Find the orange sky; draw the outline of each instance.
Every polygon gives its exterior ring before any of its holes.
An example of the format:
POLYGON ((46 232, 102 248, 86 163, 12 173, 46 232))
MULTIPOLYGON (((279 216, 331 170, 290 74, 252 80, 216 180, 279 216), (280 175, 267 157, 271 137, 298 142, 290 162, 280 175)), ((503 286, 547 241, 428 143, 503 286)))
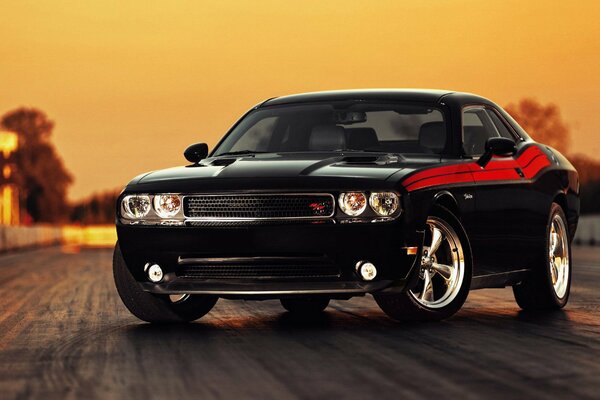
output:
POLYGON ((317 1, 290 2, 278 1, 22 1, 2 1, 0 8, 0 114, 19 106, 35 106, 45 111, 56 123, 54 142, 76 179, 69 196, 76 199, 96 191, 122 186, 132 177, 144 171, 183 164, 182 150, 191 142, 206 141, 211 146, 246 109, 265 98, 297 92, 349 88, 388 87, 420 87, 470 91, 486 96, 502 105, 527 96, 558 104, 573 130, 573 150, 595 156, 600 155, 600 1, 557 2, 551 1, 393 1, 389 2, 317 1))

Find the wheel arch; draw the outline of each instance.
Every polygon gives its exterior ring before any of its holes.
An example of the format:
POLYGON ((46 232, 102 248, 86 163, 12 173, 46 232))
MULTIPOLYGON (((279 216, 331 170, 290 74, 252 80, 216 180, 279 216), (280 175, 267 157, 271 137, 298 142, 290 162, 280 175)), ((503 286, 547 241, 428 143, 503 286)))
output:
POLYGON ((555 193, 552 199, 552 203, 555 203, 559 205, 564 213, 567 219, 567 227, 569 236, 569 240, 572 241, 574 238, 578 223, 579 215, 578 211, 569 206, 569 200, 567 195, 564 191, 560 191, 555 193))
POLYGON ((432 204, 432 207, 437 206, 441 206, 447 209, 453 213, 457 219, 461 220, 461 213, 456 199, 453 194, 448 191, 444 190, 435 194, 432 204))
POLYGON ((567 197, 565 193, 561 191, 555 194, 552 201, 553 203, 557 203, 562 208, 565 215, 569 215, 569 211, 567 197))
POLYGON ((475 274, 476 269, 471 241, 471 240, 463 223, 459 203, 454 195, 450 191, 444 190, 434 195, 431 207, 441 206, 450 212, 458 221, 461 226, 464 235, 465 245, 465 252, 467 253, 472 265, 473 274, 475 274))

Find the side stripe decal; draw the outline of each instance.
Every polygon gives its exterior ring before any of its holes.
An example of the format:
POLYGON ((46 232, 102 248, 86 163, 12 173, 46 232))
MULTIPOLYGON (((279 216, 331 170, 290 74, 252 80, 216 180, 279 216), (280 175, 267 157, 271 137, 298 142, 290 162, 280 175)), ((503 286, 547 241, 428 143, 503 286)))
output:
POLYGON ((517 181, 525 179, 532 179, 536 176, 544 169, 551 165, 551 163, 546 154, 536 146, 530 146, 516 159, 511 159, 493 158, 483 170, 478 164, 474 162, 437 167, 418 172, 410 176, 403 181, 403 184, 408 191, 412 191, 420 189, 451 184, 472 182, 497 181, 517 181), (523 176, 520 176, 516 169, 522 170, 523 176))

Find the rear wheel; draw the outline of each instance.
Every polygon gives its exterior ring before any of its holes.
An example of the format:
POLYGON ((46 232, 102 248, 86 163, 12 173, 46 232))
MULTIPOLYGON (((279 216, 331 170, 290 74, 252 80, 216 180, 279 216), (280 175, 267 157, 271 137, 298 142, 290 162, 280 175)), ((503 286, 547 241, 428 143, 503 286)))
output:
POLYGON ((114 249, 113 264, 113 274, 117 290, 121 299, 130 312, 143 321, 154 323, 166 323, 189 322, 200 318, 209 312, 217 302, 218 298, 213 296, 181 294, 173 295, 158 295, 143 291, 138 283, 133 277, 127 268, 118 243, 114 249))
POLYGON ((425 240, 426 244, 423 248, 418 281, 414 288, 402 294, 374 294, 375 300, 383 311, 389 316, 398 320, 439 320, 450 317, 460 309, 467 297, 470 285, 472 270, 471 259, 465 232, 457 218, 447 209, 440 207, 436 207, 428 218, 425 240))
POLYGON ((524 310, 533 311, 555 310, 564 307, 567 303, 570 291, 571 275, 571 255, 567 221, 563 209, 557 204, 553 202, 546 229, 544 253, 540 256, 538 264, 533 266, 531 274, 521 283, 513 287, 514 296, 519 306, 524 310))
POLYGON ((299 298, 289 298, 281 299, 280 301, 282 305, 285 309, 291 313, 301 315, 311 315, 320 313, 325 310, 329 303, 331 299, 322 297, 303 297, 299 298))

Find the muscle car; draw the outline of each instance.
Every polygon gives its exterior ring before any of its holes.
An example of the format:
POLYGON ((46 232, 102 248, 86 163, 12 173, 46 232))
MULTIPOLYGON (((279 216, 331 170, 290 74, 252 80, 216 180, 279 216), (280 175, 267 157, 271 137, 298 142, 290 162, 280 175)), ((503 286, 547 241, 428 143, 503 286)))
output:
POLYGON ((477 95, 437 90, 358 90, 309 93, 273 98, 256 105, 235 124, 210 153, 206 143, 191 144, 183 153, 189 165, 142 174, 131 181, 117 200, 117 239, 113 268, 116 287, 126 307, 141 320, 158 323, 194 321, 209 312, 219 298, 254 300, 277 299, 290 312, 304 315, 322 312, 332 300, 344 300, 370 293, 384 312, 396 320, 440 320, 451 316, 461 308, 471 289, 512 287, 517 304, 526 311, 537 312, 559 309, 568 302, 572 268, 570 245, 577 226, 579 211, 579 184, 577 171, 559 151, 534 141, 499 105, 477 95))

